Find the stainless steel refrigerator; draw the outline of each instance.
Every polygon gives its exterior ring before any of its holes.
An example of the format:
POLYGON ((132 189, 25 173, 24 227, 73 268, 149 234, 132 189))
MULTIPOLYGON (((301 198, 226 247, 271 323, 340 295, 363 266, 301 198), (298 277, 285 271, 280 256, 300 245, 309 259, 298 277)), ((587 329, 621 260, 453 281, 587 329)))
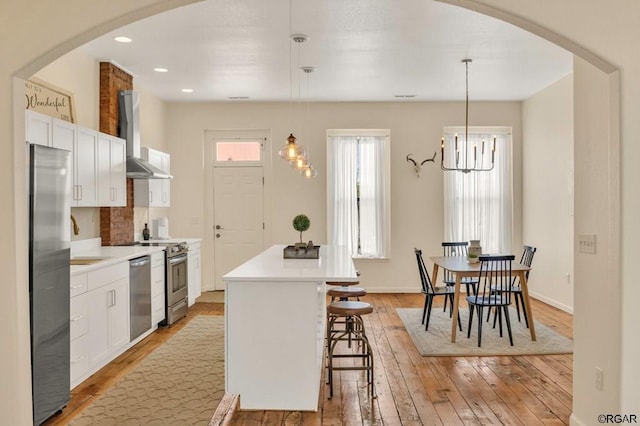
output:
POLYGON ((34 424, 38 425, 67 405, 70 395, 70 251, 71 156, 69 151, 29 144, 30 163, 29 184, 29 275, 33 415, 34 424))

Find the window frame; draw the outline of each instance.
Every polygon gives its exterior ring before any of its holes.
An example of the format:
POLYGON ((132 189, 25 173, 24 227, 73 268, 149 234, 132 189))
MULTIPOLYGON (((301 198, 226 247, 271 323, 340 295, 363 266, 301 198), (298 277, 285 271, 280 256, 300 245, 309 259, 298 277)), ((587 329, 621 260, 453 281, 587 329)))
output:
MULTIPOLYGON (((506 136, 509 147, 506 159, 508 163, 508 176, 505 185, 508 196, 509 206, 508 205, 509 234, 505 242, 504 254, 510 254, 512 249, 515 223, 514 218, 515 202, 513 186, 514 172, 514 165, 513 158, 514 152, 512 126, 468 126, 468 135, 487 134, 506 136)), ((444 221, 443 226, 444 230, 443 241, 449 239, 449 235, 451 231, 451 216, 448 212, 449 207, 446 197, 446 178, 443 182, 443 187, 444 221)), ((465 134, 465 126, 445 126, 443 129, 443 134, 465 134)), ((462 173, 455 171, 447 171, 446 173, 462 173)), ((488 172, 472 172, 469 173, 491 173, 494 171, 488 172)), ((484 251, 488 249, 481 241, 484 251)))
POLYGON ((391 258, 391 160, 390 144, 391 142, 390 129, 328 129, 326 137, 327 145, 326 151, 327 165, 327 240, 329 244, 332 244, 331 236, 333 235, 333 221, 334 199, 331 195, 333 192, 332 188, 333 164, 331 163, 333 144, 333 138, 342 136, 361 137, 383 137, 383 171, 384 175, 383 180, 383 210, 384 218, 381 231, 383 235, 383 247, 384 253, 380 256, 366 256, 355 254, 351 257, 360 260, 385 260, 391 258))
POLYGON ((213 138, 213 167, 231 167, 254 166, 263 166, 265 161, 265 145, 266 139, 261 137, 252 137, 254 136, 240 137, 237 136, 233 137, 217 137, 213 138), (248 142, 260 144, 260 160, 254 161, 219 161, 217 158, 217 143, 246 143, 248 142))

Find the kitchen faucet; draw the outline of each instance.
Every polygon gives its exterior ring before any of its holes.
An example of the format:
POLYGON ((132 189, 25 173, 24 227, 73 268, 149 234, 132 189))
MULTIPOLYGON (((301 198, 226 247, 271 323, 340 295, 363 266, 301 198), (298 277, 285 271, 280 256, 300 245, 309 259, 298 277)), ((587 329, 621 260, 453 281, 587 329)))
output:
POLYGON ((79 235, 80 231, 80 229, 74 216, 71 213, 71 220, 73 224, 73 231, 74 235, 79 235))

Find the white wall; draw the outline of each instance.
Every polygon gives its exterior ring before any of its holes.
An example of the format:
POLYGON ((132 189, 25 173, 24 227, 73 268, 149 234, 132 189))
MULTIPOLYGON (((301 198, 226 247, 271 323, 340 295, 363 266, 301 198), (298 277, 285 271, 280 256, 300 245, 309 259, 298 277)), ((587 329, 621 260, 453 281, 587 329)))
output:
POLYGON ((80 126, 92 129, 99 129, 99 79, 100 75, 99 62, 78 50, 74 50, 41 69, 33 76, 69 92, 73 95, 76 123, 80 126))
POLYGON ((573 218, 573 75, 568 75, 526 100, 523 104, 523 242, 538 248, 534 258, 534 270, 531 274, 528 282, 531 295, 550 304, 568 312, 573 312, 573 218))
MULTIPOLYGON (((595 394, 588 385, 574 389, 574 423, 595 424, 589 407, 596 401, 609 413, 634 413, 640 405, 640 363, 640 343, 637 338, 637 326, 640 322, 640 311, 634 306, 640 295, 633 253, 640 235, 637 213, 640 209, 640 193, 637 189, 640 173, 636 163, 640 155, 640 145, 634 139, 640 132, 640 99, 633 94, 640 93, 640 57, 628 53, 635 51, 640 29, 636 24, 640 3, 630 0, 607 2, 596 0, 577 0, 532 2, 521 0, 449 0, 453 3, 478 9, 528 28, 541 35, 561 36, 559 42, 611 73, 617 69, 621 71, 610 94, 620 93, 620 97, 609 97, 611 109, 620 108, 620 121, 611 120, 609 115, 605 124, 598 121, 605 112, 585 110, 575 116, 574 128, 593 126, 598 131, 604 128, 611 132, 621 131, 621 166, 614 169, 620 173, 622 193, 618 194, 616 185, 600 200, 620 209, 617 216, 611 214, 611 226, 623 224, 624 234, 619 244, 615 230, 608 233, 622 256, 621 262, 614 257, 606 268, 613 276, 612 294, 622 295, 620 318, 609 330, 620 330, 621 336, 607 348, 599 339, 609 325, 598 326, 575 350, 601 353, 608 348, 620 362, 620 372, 604 390, 603 395, 595 394), (614 23, 603 33, 603 23, 614 23)), ((4 295, 6 303, 0 313, 0 340, 7 349, 0 352, 0 410, 6 423, 17 425, 30 424, 29 346, 27 274, 25 159, 24 151, 21 147, 24 140, 23 96, 22 81, 15 81, 14 77, 26 78, 61 55, 89 40, 130 22, 191 1, 187 0, 139 0, 134 4, 127 0, 97 0, 93 2, 25 0, 21 2, 0 2, 0 52, 0 92, 6 95, 0 99, 0 138, 3 149, 0 163, 0 202, 7 207, 0 212, 0 233, 5 244, 0 245, 0 256, 3 260, 4 295)), ((603 282, 595 275, 581 283, 583 292, 601 293, 603 282)), ((576 326, 581 321, 577 310, 582 307, 588 316, 603 310, 597 302, 579 306, 583 302, 576 298, 576 326)), ((593 378, 593 364, 576 362, 575 374, 593 378)), ((618 146, 609 146, 607 161, 618 154, 618 146)), ((576 179, 576 211, 580 208, 589 209, 590 205, 578 205, 578 183, 576 179)), ((615 317, 617 310, 602 312, 601 317, 615 317)), ((576 177, 581 158, 576 154, 576 177)), ((581 86, 581 90, 590 91, 588 85, 581 86)), ((595 142, 607 145, 608 139, 595 142)), ((574 69, 577 78, 582 70, 574 69)))
MULTIPOLYGON (((426 163, 419 179, 405 158, 409 152, 419 159, 431 158, 439 150, 443 126, 464 125, 464 103, 391 102, 387 103, 311 103, 309 137, 305 139, 307 132, 297 122, 291 123, 290 105, 286 103, 204 104, 170 104, 167 109, 167 144, 172 157, 172 205, 170 212, 172 235, 205 237, 203 244, 204 270, 202 276, 207 289, 213 276, 213 242, 212 227, 205 226, 207 222, 205 200, 210 189, 205 185, 205 163, 203 157, 204 131, 219 129, 270 129, 272 137, 270 152, 273 168, 265 170, 266 181, 273 196, 267 199, 267 215, 274 219, 267 226, 271 239, 265 245, 293 243, 298 235, 291 227, 291 219, 301 211, 309 214, 312 225, 304 238, 326 243, 326 129, 355 128, 391 129, 391 259, 383 261, 358 260, 355 265, 361 273, 361 282, 370 292, 401 291, 419 291, 419 285, 413 247, 422 248, 427 254, 440 255, 443 236, 443 174, 438 163, 426 163), (303 145, 311 144, 311 159, 319 175, 313 180, 303 179, 277 156, 277 152, 292 129, 299 137, 303 145)), ((514 102, 470 103, 470 123, 474 125, 513 126, 515 209, 514 247, 521 247, 521 220, 521 103, 514 102)))
POLYGON ((574 253, 575 276, 574 367, 573 390, 584 397, 574 404, 574 419, 584 424, 592 424, 599 414, 610 412, 620 401, 621 364, 620 293, 618 269, 610 270, 612 265, 616 266, 619 253, 617 224, 615 220, 620 212, 615 202, 618 196, 615 185, 619 171, 618 166, 617 129, 612 131, 606 125, 608 116, 617 110, 617 96, 611 96, 610 90, 611 78, 580 59, 574 59, 575 124, 574 154, 575 158, 575 207, 574 231, 576 241, 574 253), (596 254, 581 253, 577 247, 580 234, 596 234, 596 254), (603 370, 603 390, 598 390, 595 386, 595 368, 603 370), (600 117, 586 121, 586 117, 600 117))

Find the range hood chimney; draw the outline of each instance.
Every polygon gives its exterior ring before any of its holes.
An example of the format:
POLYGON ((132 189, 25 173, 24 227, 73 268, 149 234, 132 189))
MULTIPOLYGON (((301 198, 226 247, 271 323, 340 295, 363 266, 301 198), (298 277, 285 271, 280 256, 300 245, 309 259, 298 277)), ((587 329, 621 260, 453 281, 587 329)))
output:
POLYGON ((172 176, 155 166, 140 158, 139 106, 139 94, 132 90, 121 90, 119 93, 119 136, 126 140, 126 175, 128 178, 141 179, 172 179, 172 176))

